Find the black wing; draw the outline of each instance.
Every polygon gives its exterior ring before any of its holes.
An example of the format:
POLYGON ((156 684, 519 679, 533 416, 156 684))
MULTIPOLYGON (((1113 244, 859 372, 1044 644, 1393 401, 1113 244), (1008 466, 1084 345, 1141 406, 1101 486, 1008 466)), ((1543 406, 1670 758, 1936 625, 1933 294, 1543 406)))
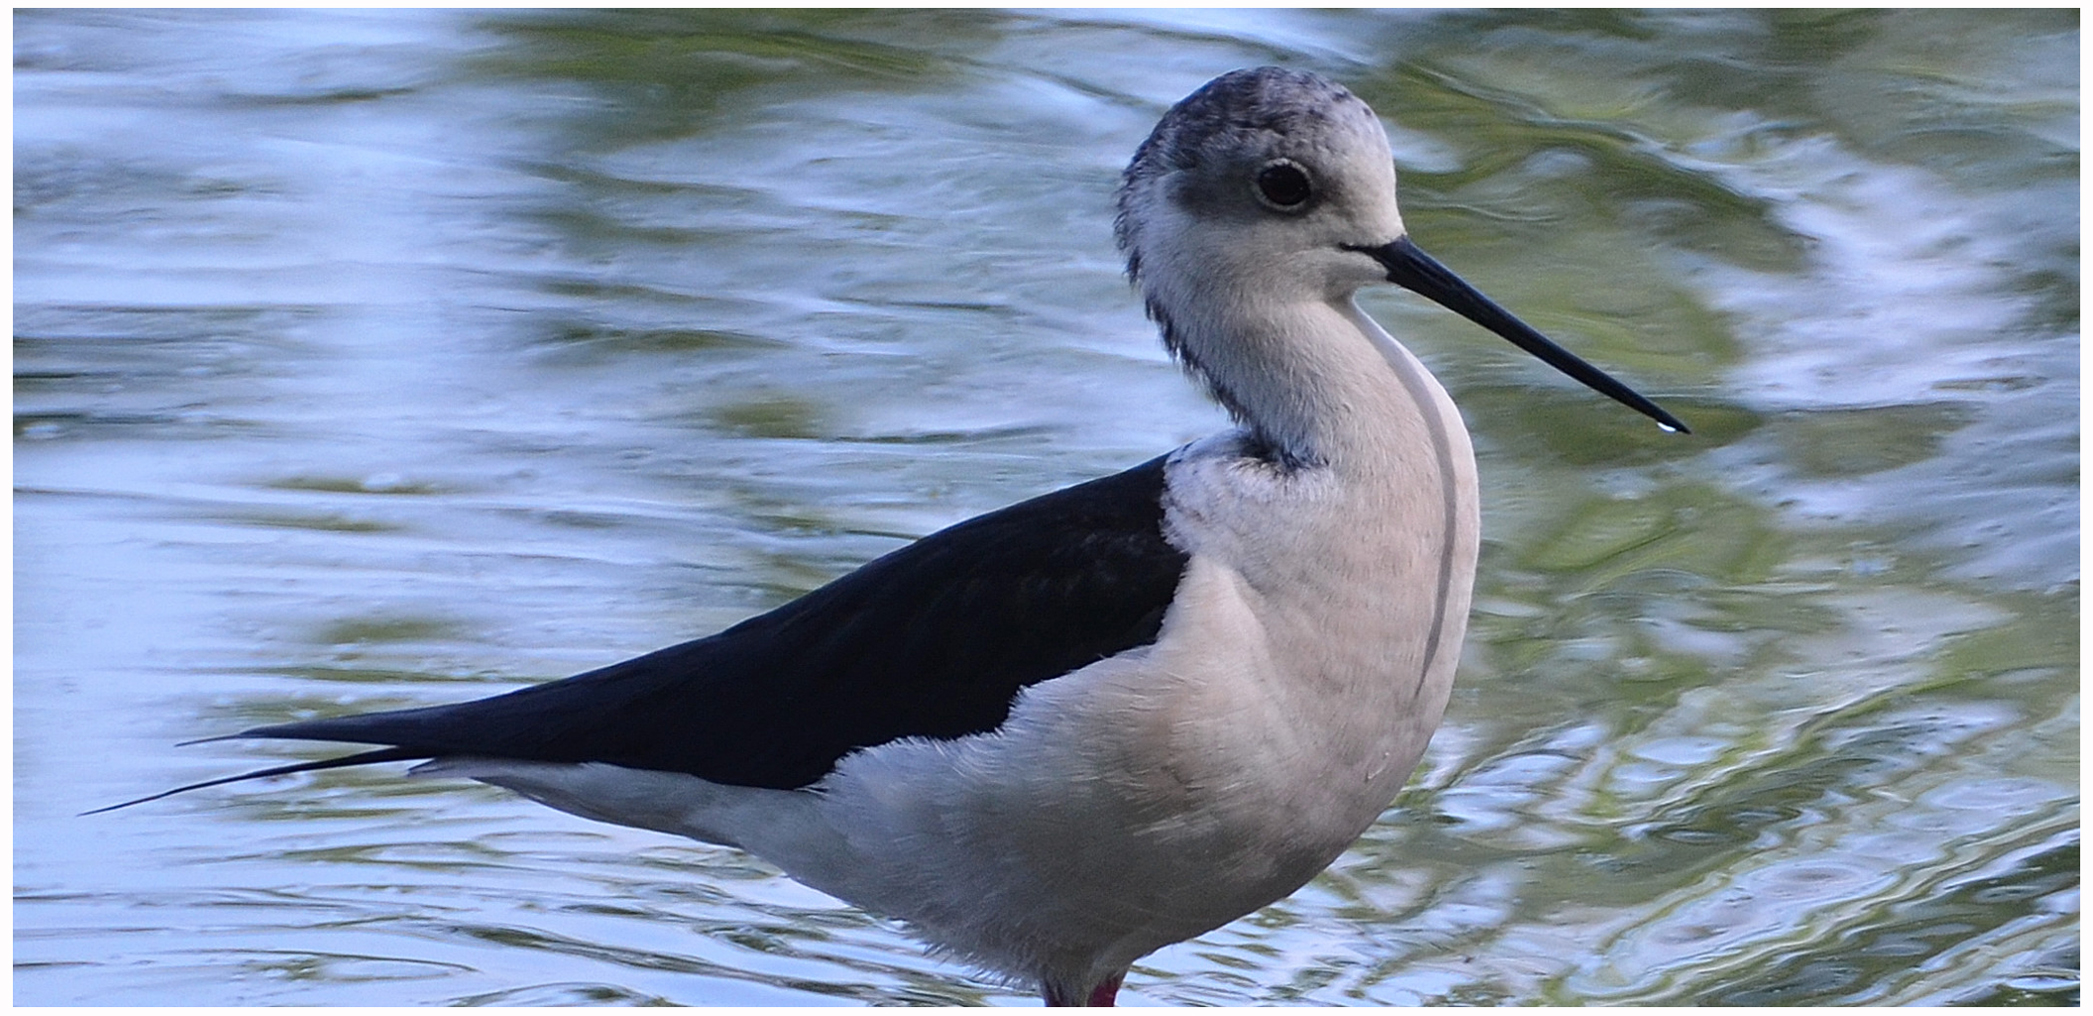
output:
POLYGON ((958 524, 882 557, 799 599, 717 634, 560 681, 466 703, 260 727, 236 736, 342 741, 390 746, 345 758, 280 767, 231 779, 392 760, 464 755, 560 762, 600 761, 636 768, 687 773, 724 784, 784 789, 808 786, 853 751, 909 736, 952 738, 993 730, 1003 722, 1019 689, 1155 640, 1188 559, 1163 536, 1164 459, 1159 458, 1127 471, 1048 494, 958 524))

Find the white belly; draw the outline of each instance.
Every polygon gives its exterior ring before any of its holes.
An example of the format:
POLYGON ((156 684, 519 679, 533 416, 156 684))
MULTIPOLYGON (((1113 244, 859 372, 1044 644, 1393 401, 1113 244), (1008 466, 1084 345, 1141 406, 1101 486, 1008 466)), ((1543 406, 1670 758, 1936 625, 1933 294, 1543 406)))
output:
POLYGON ((1185 448, 1169 462, 1166 532, 1191 560, 1156 642, 1024 690, 999 730, 953 740, 906 739, 850 754, 822 783, 798 792, 729 787, 691 777, 608 766, 449 760, 428 768, 486 780, 580 815, 744 847, 801 881, 872 911, 909 922, 942 949, 1008 975, 1087 985, 1159 947, 1200 934, 1291 893, 1335 859, 1387 806, 1420 757, 1446 703, 1467 615, 1477 542, 1472 456, 1451 405, 1433 383, 1421 403, 1442 412, 1433 443, 1394 433, 1387 447, 1431 449, 1431 460, 1282 472, 1240 455, 1241 439, 1228 434, 1185 448))
MULTIPOLYGON (((1193 551, 1190 565, 1156 643, 1026 690, 1001 730, 954 741, 902 741, 854 754, 823 782, 811 816, 826 832, 781 829, 776 840, 744 835, 740 842, 809 884, 923 928, 928 937, 991 968, 1029 975, 1042 962, 1070 981, 1120 968, 1155 948, 1202 933, 1289 894, 1329 864, 1384 810, 1416 763, 1445 705, 1467 613, 1474 552, 1473 512, 1456 516, 1454 588, 1439 589, 1445 540, 1432 526, 1390 524, 1383 533, 1351 529, 1347 553, 1329 553, 1327 525, 1359 514, 1331 476, 1252 474, 1224 499, 1241 513, 1274 511, 1292 520, 1278 529, 1249 518, 1227 519, 1175 498, 1193 488, 1223 496, 1212 480, 1180 475, 1233 467, 1224 441, 1197 445, 1172 463, 1172 536, 1193 551), (1261 529, 1287 536, 1252 545, 1238 537, 1261 529)), ((1420 510, 1441 511, 1445 500, 1433 489, 1420 510)))

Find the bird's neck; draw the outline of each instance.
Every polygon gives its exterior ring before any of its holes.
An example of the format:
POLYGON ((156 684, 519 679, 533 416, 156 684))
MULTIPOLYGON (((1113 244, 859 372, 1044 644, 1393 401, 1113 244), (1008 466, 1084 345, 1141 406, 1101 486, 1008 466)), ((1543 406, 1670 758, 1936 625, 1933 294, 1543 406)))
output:
POLYGON ((1465 430, 1449 397, 1419 361, 1343 295, 1331 299, 1220 308, 1228 313, 1170 322, 1184 331, 1171 339, 1187 363, 1208 381, 1217 397, 1276 459, 1288 464, 1381 470, 1428 449, 1436 467, 1452 457, 1468 459, 1465 430))

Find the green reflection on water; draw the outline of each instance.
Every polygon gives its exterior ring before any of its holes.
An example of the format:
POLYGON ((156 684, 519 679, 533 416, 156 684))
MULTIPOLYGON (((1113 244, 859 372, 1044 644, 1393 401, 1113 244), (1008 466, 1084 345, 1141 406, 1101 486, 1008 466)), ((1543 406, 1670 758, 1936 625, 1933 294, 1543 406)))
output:
MULTIPOLYGON (((1462 686, 1422 775, 1358 848, 1303 894, 1140 966, 1129 990, 1161 1002, 2076 1003, 2078 719, 2077 486, 2077 12, 1259 12, 1228 23, 958 11, 490 12, 392 26, 396 46, 245 53, 260 40, 166 14, 18 14, 17 357, 19 999, 224 1003, 226 976, 198 955, 134 964, 124 911, 144 905, 299 990, 236 1000, 515 1003, 759 1000, 1009 1001, 864 917, 807 904, 754 862, 646 841, 704 868, 672 870, 612 839, 596 850, 498 836, 556 821, 486 791, 344 771, 126 818, 118 848, 82 852, 46 813, 77 809, 81 717, 125 717, 121 756, 162 764, 167 741, 334 711, 438 702, 567 672, 717 628, 966 514, 1135 462, 1220 425, 1158 360, 1109 249, 1113 174, 1165 103, 1220 69, 1271 60, 1325 70, 1367 97, 1393 126, 1407 219, 1419 242, 1524 317, 1681 412, 1697 433, 1670 437, 1445 314, 1393 293, 1365 301, 1448 382, 1478 439, 1488 538, 1462 686), (319 923, 301 902, 331 864, 365 869, 319 893, 385 948, 272 952, 319 923), (137 110, 178 130, 124 132, 120 151, 55 124, 75 108, 137 110), (246 910, 172 878, 213 862, 218 882, 298 888, 246 910), (105 667, 93 648, 131 628, 152 645, 105 667), (352 991, 388 979, 439 983, 416 996, 352 991), (372 959, 429 949, 431 973, 372 959), (492 914, 436 929, 422 913, 492 914), (427 822, 455 824, 434 861, 427 822), (83 673, 112 682, 82 707, 83 673)), ((137 793, 181 781, 144 767, 137 793)))

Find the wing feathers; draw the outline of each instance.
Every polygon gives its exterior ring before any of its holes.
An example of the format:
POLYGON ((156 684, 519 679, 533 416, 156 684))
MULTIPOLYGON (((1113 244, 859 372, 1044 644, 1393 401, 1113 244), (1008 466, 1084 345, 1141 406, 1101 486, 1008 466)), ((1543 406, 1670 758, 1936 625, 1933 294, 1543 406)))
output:
POLYGON ((799 599, 719 633, 564 680, 466 703, 260 727, 239 736, 361 742, 389 747, 336 760, 287 766, 184 787, 170 793, 255 777, 390 760, 465 755, 556 762, 591 761, 685 773, 726 784, 791 790, 817 781, 850 751, 909 736, 952 738, 991 730, 1002 723, 1018 690, 1154 640, 1187 561, 1163 536, 1164 459, 1159 458, 1127 471, 1032 499, 954 526, 893 552, 799 599))

